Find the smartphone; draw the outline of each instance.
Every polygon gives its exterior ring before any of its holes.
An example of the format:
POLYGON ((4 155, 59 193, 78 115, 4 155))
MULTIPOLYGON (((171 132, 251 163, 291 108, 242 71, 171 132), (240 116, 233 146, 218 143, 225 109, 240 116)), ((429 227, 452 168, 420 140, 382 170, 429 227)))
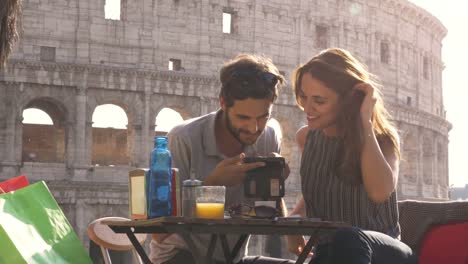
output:
POLYGON ((285 159, 282 157, 244 157, 244 163, 264 162, 267 165, 248 171, 244 181, 244 195, 249 198, 260 198, 264 200, 268 200, 274 198, 279 198, 284 196, 285 189, 284 182, 285 159))

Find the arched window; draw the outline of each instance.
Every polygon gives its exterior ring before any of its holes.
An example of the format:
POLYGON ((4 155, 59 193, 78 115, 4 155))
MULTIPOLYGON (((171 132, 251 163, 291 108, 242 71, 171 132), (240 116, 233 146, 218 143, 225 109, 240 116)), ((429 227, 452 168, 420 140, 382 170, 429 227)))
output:
POLYGON ((59 106, 50 100, 46 99, 38 99, 29 103, 23 111, 22 140, 22 162, 35 162, 62 163, 65 159, 65 129, 64 125, 65 113, 59 106))
POLYGON ((170 108, 163 108, 158 114, 156 117, 155 122, 155 131, 156 135, 164 135, 168 132, 175 126, 181 123, 182 123, 183 119, 181 115, 176 111, 170 108))
POLYGON ((126 113, 121 107, 111 104, 105 104, 97 107, 93 113, 92 118, 93 123, 92 127, 92 163, 99 166, 106 165, 129 165, 129 145, 127 125, 128 125, 128 119, 126 113))
POLYGON ((39 109, 35 108, 28 108, 30 109, 25 109, 23 112, 23 124, 34 124, 49 125, 53 125, 53 122, 49 115, 45 112, 39 109))

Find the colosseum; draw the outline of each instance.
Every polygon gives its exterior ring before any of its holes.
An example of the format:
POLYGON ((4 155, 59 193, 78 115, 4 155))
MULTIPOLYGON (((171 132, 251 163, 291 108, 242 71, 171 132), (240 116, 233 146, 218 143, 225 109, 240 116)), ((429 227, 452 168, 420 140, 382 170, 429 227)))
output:
MULTIPOLYGON (((185 119, 215 111, 218 106, 218 71, 223 62, 241 52, 263 54, 271 58, 288 79, 294 68, 327 47, 341 47, 349 50, 367 64, 371 72, 380 77, 386 102, 400 131, 402 155, 398 193, 399 199, 448 200, 448 135, 451 125, 446 119, 443 101, 441 43, 447 31, 440 21, 423 9, 405 0, 318 1, 304 0, 287 3, 281 0, 257 1, 250 0, 168 1, 119 0, 120 10, 111 17, 105 10, 105 4, 111 0, 87 1, 57 0, 53 1, 23 0, 22 32, 18 43, 4 71, 0 72, 0 181, 24 173, 32 181, 45 180, 84 244, 89 245, 86 230, 88 223, 101 216, 128 216, 128 170, 139 167, 148 167, 148 159, 155 133, 155 119, 163 108, 173 109, 185 119), (94 127, 92 118, 97 106, 111 104, 124 109, 128 122, 125 129, 94 127), (23 124, 23 111, 33 108, 42 110, 52 119, 53 125, 23 124)), ((294 141, 295 131, 305 123, 305 117, 296 106, 289 82, 275 105, 273 116, 280 124, 283 134, 283 154, 290 162, 292 173, 287 182, 287 202, 291 207, 300 192, 298 170, 300 155, 294 141)), ((261 251, 263 246, 261 238, 254 246, 261 251)))

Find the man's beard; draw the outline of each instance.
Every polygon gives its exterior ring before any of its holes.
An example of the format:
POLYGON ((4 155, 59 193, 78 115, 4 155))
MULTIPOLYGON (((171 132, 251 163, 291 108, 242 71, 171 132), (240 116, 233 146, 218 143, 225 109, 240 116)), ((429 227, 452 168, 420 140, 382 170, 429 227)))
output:
POLYGON ((226 122, 226 126, 231 135, 238 141, 243 145, 252 145, 255 143, 262 131, 260 130, 255 133, 256 135, 256 139, 251 142, 246 142, 241 139, 240 134, 243 133, 250 135, 252 135, 251 133, 243 129, 240 129, 236 128, 233 126, 228 114, 227 112, 228 111, 224 112, 226 122))

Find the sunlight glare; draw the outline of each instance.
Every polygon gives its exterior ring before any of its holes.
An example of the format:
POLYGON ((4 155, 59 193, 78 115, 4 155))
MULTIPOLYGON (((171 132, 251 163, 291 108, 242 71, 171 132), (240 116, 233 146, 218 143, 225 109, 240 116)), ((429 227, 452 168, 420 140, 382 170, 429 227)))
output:
POLYGON ((115 20, 119 20, 121 19, 120 17, 121 1, 119 0, 105 0, 104 13, 105 11, 105 19, 115 20))
POLYGON ((276 133, 279 138, 282 138, 282 131, 280 123, 275 119, 274 118, 270 118, 268 122, 267 121, 267 125, 272 127, 274 128, 276 133))
POLYGON ((352 5, 351 3, 350 9, 350 13, 352 16, 361 15, 362 13, 362 8, 361 4, 357 3, 353 3, 352 5))
POLYGON ((23 112, 23 124, 38 124, 49 125, 53 125, 53 122, 49 115, 45 112, 39 109, 35 108, 28 108, 30 109, 25 109, 23 112))
POLYGON ((222 22, 223 29, 223 33, 229 34, 231 33, 232 21, 232 14, 223 12, 223 24, 222 22))
POLYGON ((128 120, 127 116, 125 112, 121 107, 111 104, 106 104, 97 106, 93 114, 92 119, 93 124, 92 127, 106 128, 127 129, 128 120))
POLYGON ((182 123, 183 119, 181 115, 176 111, 172 109, 168 108, 163 108, 158 114, 155 121, 155 131, 159 131, 166 132, 170 131, 173 127, 181 123, 182 123))

